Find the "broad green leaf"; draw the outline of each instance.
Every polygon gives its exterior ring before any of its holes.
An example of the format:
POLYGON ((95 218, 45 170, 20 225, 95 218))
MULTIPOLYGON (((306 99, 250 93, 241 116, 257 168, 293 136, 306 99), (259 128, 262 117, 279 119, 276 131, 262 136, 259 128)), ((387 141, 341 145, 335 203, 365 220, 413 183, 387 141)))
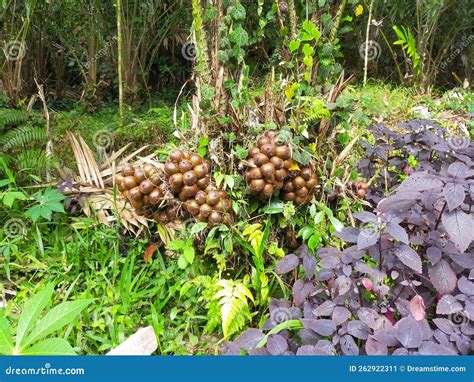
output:
POLYGON ((304 40, 308 40, 313 39, 317 42, 319 41, 321 35, 319 31, 314 23, 310 21, 304 21, 302 25, 303 30, 307 33, 308 36, 304 36, 304 40))
POLYGON ((26 200, 27 198, 25 194, 23 192, 19 191, 10 191, 6 192, 3 198, 3 204, 8 207, 11 208, 15 200, 26 200))
POLYGON ((226 185, 231 189, 234 187, 235 183, 234 177, 230 175, 226 175, 225 178, 226 185))
POLYGON ((331 223, 335 229, 337 231, 343 230, 341 229, 344 228, 344 224, 336 218, 333 216, 328 216, 329 219, 331 223))
POLYGON ((263 208, 263 212, 267 214, 275 214, 283 212, 285 205, 285 203, 280 201, 272 200, 270 203, 263 208))
POLYGON ((17 327, 16 340, 16 350, 18 350, 22 344, 24 340, 25 336, 29 330, 36 321, 45 307, 47 306, 50 301, 54 291, 54 284, 49 284, 41 291, 36 294, 27 301, 25 303, 21 311, 21 313, 17 327))
POLYGON ((257 344, 256 348, 260 348, 265 346, 267 342, 270 335, 278 333, 284 330, 302 329, 304 327, 303 326, 300 320, 288 320, 277 325, 267 333, 263 339, 257 344))
POLYGON ((193 235, 198 233, 202 231, 207 228, 208 224, 207 222, 199 222, 192 225, 191 230, 190 234, 193 235))
POLYGON ((30 344, 34 343, 39 340, 60 329, 68 324, 78 316, 82 310, 90 304, 92 300, 83 300, 79 301, 73 301, 65 302, 53 308, 39 321, 38 321, 30 335, 28 336, 28 340, 22 348, 26 347, 30 344))
POLYGON ((296 40, 292 40, 289 44, 289 48, 291 52, 293 52, 297 50, 300 46, 300 41, 296 40))
POLYGON ((64 200, 65 196, 61 194, 55 189, 46 189, 48 190, 36 192, 33 197, 37 202, 37 204, 29 208, 25 213, 25 215, 31 218, 35 222, 41 217, 47 220, 51 220, 52 212, 58 212, 65 213, 64 208, 62 202, 64 200))
POLYGON ((244 6, 242 5, 238 2, 236 2, 236 4, 232 6, 229 7, 228 12, 232 17, 235 20, 239 21, 244 20, 246 16, 246 12, 244 6))
POLYGON ((266 248, 270 231, 271 224, 270 223, 270 219, 267 219, 267 220, 264 232, 263 231, 263 236, 261 241, 257 252, 258 256, 262 256, 266 248))
POLYGON ((180 240, 173 240, 166 245, 166 248, 170 250, 179 251, 183 249, 185 244, 184 241, 180 240))
POLYGON ((192 264, 194 260, 195 254, 194 248, 192 246, 188 246, 184 249, 183 254, 183 255, 186 260, 189 264, 192 264))
POLYGON ((40 342, 30 348, 26 349, 21 352, 22 355, 76 355, 76 353, 71 346, 65 339, 59 338, 51 338, 40 342))
POLYGON ((316 233, 314 233, 310 238, 308 241, 308 246, 310 250, 312 250, 316 249, 318 242, 319 244, 320 239, 320 235, 316 233))
POLYGON ((316 225, 322 222, 322 221, 324 217, 324 212, 322 211, 317 212, 314 216, 314 224, 316 225))
POLYGON ((303 237, 301 238, 305 241, 312 235, 314 231, 313 227, 309 226, 304 226, 306 227, 301 228, 299 232, 298 231, 298 236, 303 237))
POLYGON ((229 35, 229 38, 231 42, 235 43, 239 48, 248 44, 248 34, 246 30, 244 30, 241 26, 237 26, 229 35))
POLYGON ((233 249, 233 244, 232 237, 229 235, 225 236, 225 237, 223 241, 225 250, 229 253, 232 253, 233 249))
POLYGON ((12 183, 12 180, 8 179, 1 179, 0 182, 0 187, 4 187, 4 186, 9 184, 12 183))
POLYGON ((314 50, 308 43, 304 44, 302 51, 305 56, 311 56, 314 52, 314 50))
POLYGON ((184 256, 182 255, 181 254, 178 258, 177 264, 178 262, 178 266, 180 269, 184 269, 186 268, 188 264, 184 256))
POLYGON ((13 340, 11 336, 10 325, 9 321, 5 318, 4 317, 0 317, 0 354, 7 355, 13 355, 14 353, 14 349, 13 340))

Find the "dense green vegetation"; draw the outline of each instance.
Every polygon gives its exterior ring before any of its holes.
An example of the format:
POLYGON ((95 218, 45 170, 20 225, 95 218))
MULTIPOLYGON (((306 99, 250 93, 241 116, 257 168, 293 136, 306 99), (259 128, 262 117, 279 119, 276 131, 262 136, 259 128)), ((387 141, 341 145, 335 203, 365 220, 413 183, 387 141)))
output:
MULTIPOLYGON (((337 276, 314 279, 295 267, 283 272, 289 254, 309 251, 317 273, 324 271, 324 247, 348 248, 338 234, 342 228, 359 226, 354 213, 373 210, 413 173, 425 171, 423 154, 428 148, 408 150, 387 144, 387 157, 400 156, 400 163, 371 159, 366 145, 378 143, 379 135, 368 127, 381 125, 397 133, 404 133, 402 122, 420 120, 438 125, 447 142, 455 142, 445 150, 454 155, 449 160, 434 152, 428 158, 441 168, 458 154, 468 168, 472 159, 474 98, 471 88, 471 68, 474 61, 473 9, 467 0, 412 1, 238 0, 62 1, 8 0, 1 3, 0 56, 0 329, 0 354, 22 353, 104 354, 144 326, 152 325, 158 342, 157 354, 215 354, 267 347, 272 355, 272 342, 307 329, 296 315, 275 319, 275 309, 300 309, 294 286, 302 280, 315 286, 319 305, 327 296, 349 315, 337 325, 359 318, 351 296, 340 300, 330 294, 337 276), (189 149, 210 161, 212 181, 232 198, 233 222, 212 227, 189 217, 165 224, 124 214, 125 199, 112 179, 124 163, 147 160, 163 163, 176 147, 189 149), (265 200, 251 194, 244 175, 250 150, 262 133, 274 129, 292 151, 295 172, 305 165, 312 165, 319 179, 317 189, 303 206, 284 200, 279 190, 265 200), (250 328, 262 328, 273 331, 248 348, 229 343, 250 328), (56 308, 64 312, 63 318, 47 326, 48 319, 27 326, 56 308), (367 157, 377 170, 368 177, 359 163, 367 157), (83 169, 96 167, 101 180, 85 177, 83 169), (86 156, 78 162, 74 136, 86 156), (289 306, 276 304, 277 299, 289 300, 289 306), (31 301, 42 300, 35 311, 31 301), (362 183, 368 192, 358 192, 362 183)), ((394 324, 412 316, 435 330, 436 318, 463 313, 461 319, 472 317, 467 303, 455 312, 437 310, 437 301, 461 293, 472 297, 464 283, 468 266, 453 265, 460 285, 444 289, 423 284, 434 263, 421 244, 410 240, 410 248, 421 257, 423 272, 405 267, 363 254, 364 264, 382 275, 353 276, 351 285, 361 290, 361 305, 374 309, 394 324), (378 296, 369 282, 388 289, 378 296), (404 274, 396 281, 393 271, 404 274)), ((470 319, 462 323, 455 350, 441 343, 451 351, 469 355, 474 350, 461 344, 472 337, 470 319)), ((463 181, 471 190, 456 207, 472 221, 472 172, 463 181)), ((356 336, 358 354, 374 350, 375 333, 369 339, 356 336)), ((437 220, 430 216, 437 230, 446 207, 433 202, 433 211, 441 212, 437 220)), ((339 344, 333 353, 356 354, 352 345, 339 344)), ((458 255, 473 256, 474 245, 470 239, 458 255)), ((333 337, 315 330, 319 342, 333 337)))

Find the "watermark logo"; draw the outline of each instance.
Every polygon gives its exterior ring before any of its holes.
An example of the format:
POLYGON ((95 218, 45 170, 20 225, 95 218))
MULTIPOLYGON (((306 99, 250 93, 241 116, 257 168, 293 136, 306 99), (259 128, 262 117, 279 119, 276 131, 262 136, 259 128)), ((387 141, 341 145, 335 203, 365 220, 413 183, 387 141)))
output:
POLYGON ((4 45, 3 50, 7 60, 11 61, 15 61, 20 60, 25 56, 26 52, 26 43, 15 40, 11 40, 4 45))
POLYGON ((106 150, 113 146, 114 140, 114 136, 112 131, 108 130, 100 130, 95 133, 93 137, 93 143, 96 148, 100 151, 101 150, 106 150))
POLYGON ((471 322, 469 315, 466 311, 459 311, 461 312, 456 312, 449 315, 448 314, 448 319, 453 326, 458 327, 462 327, 467 325, 471 322))
POLYGON ((196 57, 197 53, 197 50, 195 44, 190 42, 188 42, 184 44, 181 49, 181 53, 183 57, 184 58, 189 61, 193 61, 196 57))
POLYGON ((467 137, 455 136, 451 136, 447 139, 449 147, 455 151, 457 151, 462 150, 468 148, 471 143, 471 140, 467 137))
POLYGON ((381 48, 379 44, 375 41, 371 40, 368 41, 363 43, 359 45, 359 53, 361 58, 365 59, 366 51, 367 53, 367 60, 370 61, 377 59, 380 56, 381 52, 381 48))
POLYGON ((27 233, 27 229, 25 223, 20 219, 16 218, 12 218, 8 220, 7 220, 4 225, 4 231, 7 238, 13 239, 21 237, 25 237, 27 233))
POLYGON ((271 320, 272 320, 278 324, 291 320, 292 317, 291 312, 288 308, 283 307, 279 307, 274 309, 273 309, 270 315, 271 320))

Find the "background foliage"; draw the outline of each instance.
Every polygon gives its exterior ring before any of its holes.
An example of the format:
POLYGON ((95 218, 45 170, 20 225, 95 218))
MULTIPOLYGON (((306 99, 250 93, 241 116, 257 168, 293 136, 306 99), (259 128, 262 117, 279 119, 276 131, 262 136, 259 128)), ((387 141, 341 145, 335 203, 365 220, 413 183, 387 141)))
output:
POLYGON ((152 325, 158 341, 157 354, 471 354, 473 333, 473 170, 474 100, 471 89, 474 54, 473 10, 469 0, 365 0, 150 0, 26 1, 4 0, 0 2, 0 147, 0 335, 0 353, 33 353, 104 354, 142 326, 152 325), (174 147, 188 148, 211 160, 213 181, 231 195, 235 224, 213 227, 190 220, 172 229, 153 223, 135 236, 116 218, 121 211, 111 210, 106 225, 100 209, 88 196, 64 192, 79 177, 67 133, 79 134, 92 150, 95 161, 110 167, 109 157, 126 145, 125 156, 147 144, 139 156, 154 153, 162 162, 174 147), (247 157, 258 136, 268 130, 279 130, 298 165, 314 164, 319 178, 318 192, 310 202, 300 207, 278 196, 262 201, 250 195, 243 174, 247 157), (47 326, 51 314, 65 313, 47 326))

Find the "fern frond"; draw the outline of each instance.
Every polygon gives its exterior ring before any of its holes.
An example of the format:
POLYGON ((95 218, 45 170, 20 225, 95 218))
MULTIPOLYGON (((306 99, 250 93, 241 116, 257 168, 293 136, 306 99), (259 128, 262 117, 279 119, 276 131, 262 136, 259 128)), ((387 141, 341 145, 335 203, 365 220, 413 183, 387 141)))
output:
POLYGON ((326 108, 325 104, 321 100, 314 97, 300 97, 304 102, 302 111, 305 115, 303 122, 307 123, 330 117, 330 111, 326 108))
POLYGON ((35 149, 27 149, 23 151, 16 156, 15 165, 19 168, 23 170, 28 170, 37 174, 40 174, 44 171, 50 169, 57 168, 58 164, 55 159, 50 156, 46 156, 44 149, 33 148, 35 149))
POLYGON ((25 122, 29 119, 30 115, 27 111, 23 110, 14 109, 0 108, 0 129, 2 129, 6 126, 13 125, 17 125, 25 122))
POLYGON ((216 285, 220 288, 214 297, 217 300, 220 307, 222 326, 224 337, 227 337, 241 330, 247 321, 251 319, 251 316, 248 304, 248 299, 253 300, 253 296, 246 286, 242 283, 231 280, 220 280, 216 285))
POLYGON ((216 261, 218 269, 221 271, 225 271, 226 269, 226 257, 222 252, 218 252, 216 251, 212 253, 212 258, 216 261))
POLYGON ((45 143, 47 140, 47 135, 45 129, 36 126, 32 126, 26 125, 10 130, 0 138, 0 145, 2 145, 4 150, 23 147, 34 142, 40 142, 45 143))
POLYGON ((206 306, 206 307, 208 311, 207 317, 207 321, 203 331, 205 333, 211 333, 215 331, 217 327, 221 324, 221 312, 219 304, 214 300, 215 301, 210 301, 206 306))

